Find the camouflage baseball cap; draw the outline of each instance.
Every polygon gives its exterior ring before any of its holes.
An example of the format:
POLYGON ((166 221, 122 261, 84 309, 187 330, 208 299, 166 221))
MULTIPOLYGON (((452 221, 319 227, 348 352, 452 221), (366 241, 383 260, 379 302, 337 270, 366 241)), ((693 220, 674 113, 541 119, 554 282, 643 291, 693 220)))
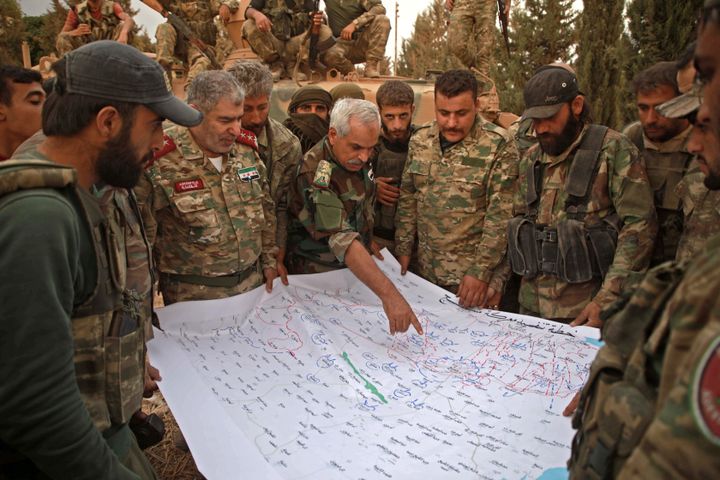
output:
POLYGON ((66 76, 66 92, 91 96, 109 100, 141 104, 150 109, 160 116, 182 126, 194 126, 202 122, 202 114, 173 95, 170 81, 160 65, 133 47, 113 41, 106 40, 89 43, 69 53, 64 57, 66 76))
POLYGON ((521 118, 543 119, 551 117, 557 113, 563 104, 570 101, 580 94, 576 75, 570 70, 559 65, 546 65, 537 70, 533 77, 526 84, 524 90, 525 109, 521 118))

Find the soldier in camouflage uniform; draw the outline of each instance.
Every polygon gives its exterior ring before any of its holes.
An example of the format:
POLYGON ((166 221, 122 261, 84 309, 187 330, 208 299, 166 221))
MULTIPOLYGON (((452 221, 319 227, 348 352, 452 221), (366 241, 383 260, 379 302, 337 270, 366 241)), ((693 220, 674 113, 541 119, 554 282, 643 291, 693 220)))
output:
POLYGON ((461 305, 467 307, 483 306, 504 287, 494 273, 503 264, 507 243, 505 235, 517 170, 518 155, 516 147, 504 129, 486 121, 476 112, 478 84, 473 74, 466 70, 451 70, 438 77, 435 86, 435 104, 436 120, 429 125, 418 129, 410 140, 408 159, 402 177, 396 222, 396 250, 404 272, 408 267, 416 236, 418 243, 418 273, 428 280, 457 294, 461 305))
POLYGON ((207 71, 198 75, 188 89, 188 102, 197 107, 204 115, 203 123, 190 129, 174 125, 165 128, 165 144, 135 190, 154 252, 159 273, 159 288, 166 304, 184 301, 222 298, 246 292, 262 284, 264 273, 267 291, 271 291, 273 281, 276 276, 276 230, 275 207, 271 197, 266 169, 257 152, 257 142, 253 133, 240 128, 244 93, 230 73, 223 71, 207 71))
POLYGON ((334 36, 338 38, 338 44, 342 49, 344 56, 353 64, 365 62, 365 76, 371 78, 379 78, 379 62, 384 58, 385 50, 391 27, 384 7, 381 0, 326 0, 325 2, 329 25, 334 36))
MULTIPOLYGON (((458 58, 465 67, 477 69, 483 77, 489 77, 490 67, 493 62, 493 52, 495 41, 495 19, 497 15, 497 0, 445 0, 446 9, 451 12, 448 27, 448 44, 454 56, 458 58)), ((505 9, 509 14, 511 0, 505 0, 505 9)))
POLYGON ((56 49, 61 56, 85 44, 99 40, 114 40, 124 44, 128 43, 130 34, 134 25, 134 21, 131 16, 124 12, 121 6, 116 2, 105 0, 85 0, 76 5, 69 10, 63 27, 57 38, 56 49))
POLYGON ((376 101, 381 116, 382 130, 372 163, 377 191, 373 235, 373 239, 379 245, 387 248, 395 256, 395 219, 400 191, 400 182, 407 158, 410 138, 416 128, 412 124, 414 109, 414 92, 408 84, 399 80, 389 80, 382 84, 376 94, 376 101))
POLYGON ((0 215, 3 227, 0 236, 0 316, 5 327, 0 355, 0 461, 3 478, 82 478, 155 479, 155 475, 126 424, 140 406, 143 388, 143 324, 132 297, 124 292, 128 263, 122 243, 122 227, 115 216, 105 217, 94 193, 99 185, 130 189, 137 181, 154 149, 161 148, 163 117, 193 126, 201 117, 174 97, 167 86, 161 67, 135 49, 116 42, 98 41, 73 51, 54 65, 56 87, 45 105, 43 128, 48 137, 37 144, 34 138, 16 157, 4 163, 0 181, 0 215), (129 90, 118 90, 115 82, 121 82, 129 90))
MULTIPOLYGON (((216 0, 196 0, 184 1, 162 0, 160 2, 164 8, 176 15, 185 22, 195 35, 210 48, 214 48, 216 44, 217 32, 214 21, 214 16, 219 15, 224 23, 228 22, 231 14, 238 10, 239 4, 237 0, 224 1, 216 0)), ((170 23, 166 22, 158 25, 156 30, 157 52, 156 60, 170 73, 176 57, 186 61, 186 66, 188 70, 187 84, 191 83, 197 74, 211 68, 210 60, 202 54, 200 50, 181 36, 170 23)))
POLYGON ((676 187, 690 166, 692 155, 687 150, 686 144, 691 129, 690 122, 684 118, 668 118, 661 115, 656 111, 656 107, 679 95, 677 80, 677 68, 674 62, 659 62, 636 75, 633 81, 639 120, 626 127, 623 133, 630 138, 640 151, 654 193, 655 205, 659 227, 650 267, 675 258, 678 242, 683 229, 683 219, 681 199, 676 193, 676 187))
MULTIPOLYGON (((588 382, 583 389, 572 424, 578 431, 574 439, 569 467, 572 479, 617 478, 621 480, 671 478, 696 479, 714 478, 720 470, 720 310, 720 237, 716 235, 709 240, 704 249, 686 265, 664 264, 652 269, 624 308, 607 320, 603 332, 605 343, 592 365, 588 382)), ((701 78, 706 79, 705 98, 720 94, 720 51, 720 0, 706 0, 696 54, 701 78)), ((708 156, 699 160, 712 190, 720 189, 720 156, 715 148, 713 157, 708 156)), ((706 120, 712 116, 709 105, 703 105, 698 116, 706 120)), ((716 146, 720 141, 717 129, 707 129, 716 146)))
POLYGON ((377 266, 368 253, 368 248, 381 259, 378 248, 371 240, 374 192, 373 174, 368 163, 373 153, 380 130, 380 120, 377 106, 365 100, 343 99, 332 108, 330 128, 327 137, 308 152, 299 165, 290 188, 288 203, 290 222, 288 237, 288 268, 291 273, 312 273, 329 271, 347 267, 381 299, 389 324, 389 333, 406 332, 411 323, 419 334, 423 330, 410 306, 392 283, 377 266))
MULTIPOLYGON (((292 77, 301 47, 304 41, 308 43, 310 38, 305 36, 313 23, 319 28, 317 47, 320 61, 328 68, 335 68, 345 75, 355 68, 344 56, 343 51, 333 40, 332 32, 328 26, 322 23, 323 17, 321 12, 313 12, 314 6, 313 0, 253 0, 245 13, 247 21, 243 25, 243 34, 255 53, 270 66, 274 81, 292 77)), ((309 42, 303 56, 301 62, 308 62, 309 42)), ((297 80, 305 80, 306 76, 299 70, 297 80)))
POLYGON ((533 125, 539 144, 531 148, 521 161, 513 210, 514 217, 508 229, 508 253, 513 271, 522 276, 519 299, 522 313, 578 324, 601 325, 600 312, 616 300, 629 276, 643 273, 648 265, 657 228, 651 188, 636 147, 618 132, 588 123, 589 109, 579 91, 576 76, 566 69, 551 65, 541 68, 525 86, 524 94, 526 107, 523 118, 533 118, 533 125))
POLYGON ((269 117, 270 104, 273 82, 269 69, 258 61, 242 61, 232 66, 229 71, 246 91, 244 105, 243 126, 256 135, 260 156, 269 175, 270 193, 275 204, 275 214, 277 222, 276 243, 278 248, 277 261, 277 270, 284 284, 288 285, 287 272, 284 263, 287 239, 288 216, 287 211, 287 193, 294 173, 303 156, 299 140, 282 124, 269 117))

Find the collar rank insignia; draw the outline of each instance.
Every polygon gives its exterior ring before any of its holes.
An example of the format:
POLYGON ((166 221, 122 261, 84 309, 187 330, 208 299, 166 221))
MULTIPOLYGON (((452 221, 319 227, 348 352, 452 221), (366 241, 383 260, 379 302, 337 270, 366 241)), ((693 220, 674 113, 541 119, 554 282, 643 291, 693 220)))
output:
POLYGON ((241 129, 241 132, 236 139, 237 143, 243 144, 249 146, 258 152, 258 148, 257 138, 254 133, 250 131, 245 129, 241 129))
POLYGON ((237 174, 239 178, 242 182, 250 182, 261 177, 256 167, 248 167, 244 168, 238 169, 237 174))
POLYGON ((153 155, 153 159, 156 160, 160 158, 177 149, 177 147, 172 138, 167 135, 163 135, 163 146, 159 150, 155 151, 153 155))
POLYGON ((313 182, 313 185, 317 187, 326 189, 329 188, 332 173, 333 169, 332 165, 327 160, 321 160, 318 165, 313 182))

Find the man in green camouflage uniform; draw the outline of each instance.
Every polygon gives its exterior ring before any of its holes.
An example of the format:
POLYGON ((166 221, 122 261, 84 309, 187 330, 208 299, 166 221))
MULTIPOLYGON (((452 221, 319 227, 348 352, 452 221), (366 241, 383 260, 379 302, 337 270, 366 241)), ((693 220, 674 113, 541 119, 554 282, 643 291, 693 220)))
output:
POLYGON ((513 211, 514 217, 508 229, 508 254, 513 271, 522 276, 519 298, 522 313, 578 324, 601 325, 600 312, 616 300, 629 276, 643 273, 648 265, 657 228, 651 188, 636 147, 618 132, 588 124, 589 107, 579 92, 576 75, 563 68, 551 65, 540 68, 525 86, 524 94, 526 107, 523 118, 533 118, 533 125, 539 144, 530 148, 521 161, 513 211))
POLYGON ((400 191, 400 182, 407 158, 410 138, 415 130, 412 121, 414 110, 414 92, 408 84, 399 80, 388 80, 381 85, 376 94, 376 102, 379 109, 382 125, 382 130, 372 163, 377 191, 374 222, 373 239, 379 246, 387 248, 395 256, 395 219, 400 191))
MULTIPOLYGON (((493 51, 495 43, 495 21, 497 14, 497 0, 445 0, 445 5, 450 14, 448 29, 448 44, 453 55, 458 58, 465 67, 477 69, 485 78, 489 77, 490 67, 493 62, 493 51)), ((509 14, 511 0, 505 0, 505 9, 509 14)))
MULTIPOLYGON (((344 57, 343 50, 333 41, 332 32, 328 26, 322 23, 323 17, 321 12, 313 12, 314 4, 313 0, 253 0, 245 13, 247 21, 243 25, 243 34, 254 52, 266 63, 270 66, 274 80, 277 81, 284 77, 288 78, 292 77, 303 42, 307 42, 301 62, 309 62, 309 39, 306 35, 313 23, 319 30, 317 42, 318 58, 327 68, 335 68, 345 75, 355 67, 344 57)), ((299 70, 297 80, 305 80, 306 76, 299 70)))
POLYGON ((353 64, 365 62, 365 77, 379 78, 379 62, 384 59, 386 46, 391 28, 390 23, 381 0, 326 0, 325 2, 329 25, 334 36, 338 38, 338 44, 342 49, 344 56, 353 64))
POLYGON ((136 49, 110 41, 98 41, 73 51, 54 66, 56 84, 43 113, 44 140, 30 142, 22 152, 3 164, 0 183, 0 215, 3 227, 0 237, 0 316, 3 326, 0 360, 0 457, 3 479, 50 478, 156 479, 127 426, 128 418, 140 408, 143 386, 143 325, 134 299, 124 291, 128 260, 121 242, 122 227, 115 216, 105 217, 94 193, 101 184, 130 189, 137 181, 153 151, 162 145, 162 118, 167 118, 193 126, 201 117, 174 97, 168 88, 161 68, 136 49), (115 82, 121 82, 128 90, 118 90, 115 82))
POLYGON ((674 62, 660 62, 637 74, 633 81, 639 120, 626 127, 623 133, 630 138, 638 148, 643 159, 650 183, 653 189, 659 229, 651 261, 650 267, 675 258, 678 242, 683 229, 683 219, 681 199, 676 192, 676 187, 690 166, 692 156, 687 150, 686 144, 691 129, 690 122, 684 118, 668 118, 661 115, 656 111, 656 107, 679 95, 677 80, 677 68, 674 62))
MULTIPOLYGON (((236 12, 240 5, 237 0, 224 1, 216 0, 195 0, 185 1, 159 0, 163 7, 183 20, 197 37, 210 48, 214 48, 216 44, 217 31, 214 21, 214 16, 219 15, 224 22, 229 21, 231 13, 236 12)), ((187 84, 191 83, 197 74, 211 68, 210 60, 197 48, 180 35, 170 23, 160 23, 156 30, 156 59, 169 73, 174 63, 176 58, 186 61, 187 75, 187 84)))
POLYGON ((269 117, 271 95, 273 84, 271 73, 267 67, 256 61, 241 61, 232 66, 229 71, 245 90, 246 94, 244 103, 243 126, 256 136, 261 158, 269 175, 270 193, 275 205, 275 214, 277 223, 276 234, 276 244, 278 248, 277 261, 277 270, 283 282, 287 285, 287 271, 284 264, 287 239, 288 218, 287 211, 287 193, 294 173, 303 156, 299 140, 281 123, 269 117))
MULTIPOLYGON (((720 469, 720 303, 717 293, 720 289, 720 238, 716 235, 709 240, 704 249, 687 264, 663 264, 650 271, 625 307, 607 320, 602 334, 606 344, 599 352, 591 367, 589 380, 583 389, 573 423, 578 430, 573 442, 572 455, 569 464, 571 479, 617 478, 622 480, 671 478, 698 479, 714 478, 720 469)), ((699 39, 696 54, 700 74, 707 82, 703 92, 706 99, 720 94, 720 0, 707 0, 699 31, 699 39)), ((709 187, 714 190, 720 188, 720 156, 699 159, 709 187)), ((700 122, 706 122, 715 143, 720 142, 718 127, 712 127, 710 105, 703 105, 698 114, 700 122)))
POLYGON ((223 298, 248 291, 262 284, 264 273, 268 292, 276 275, 276 231, 275 208, 270 193, 266 170, 256 151, 257 145, 254 134, 240 128, 244 93, 230 73, 223 71, 207 71, 198 75, 188 89, 188 101, 204 114, 203 123, 190 129, 175 125, 165 128, 165 144, 135 190, 143 213, 143 219, 153 246, 159 275, 159 287, 166 305, 181 301, 223 298))
POLYGON ((496 269, 503 265, 507 243, 505 234, 511 214, 512 194, 517 172, 518 152, 505 130, 484 120, 476 111, 478 84, 474 75, 466 70, 451 70, 438 77, 435 86, 435 106, 436 120, 428 126, 418 129, 411 139, 407 163, 402 177, 396 222, 396 250, 404 272, 408 267, 416 236, 418 243, 418 273, 428 280, 457 294, 461 305, 467 307, 484 306, 503 286, 498 277, 493 278, 496 269))
POLYGON ((381 260, 377 246, 371 241, 374 189, 372 170, 368 163, 373 154, 380 130, 380 117, 376 106, 368 101, 355 99, 342 99, 332 108, 330 128, 327 137, 308 152, 299 165, 290 188, 288 208, 291 217, 288 235, 288 268, 291 274, 325 272, 346 267, 381 299, 389 324, 389 333, 406 332, 411 323, 418 333, 422 334, 422 328, 408 303, 389 279, 382 273, 368 253, 368 247, 381 260))
POLYGON ((114 40, 124 44, 128 43, 130 34, 134 25, 134 20, 122 8, 117 2, 106 0, 85 0, 72 7, 68 12, 65 23, 57 38, 56 49, 61 56, 85 44, 99 40, 114 40))

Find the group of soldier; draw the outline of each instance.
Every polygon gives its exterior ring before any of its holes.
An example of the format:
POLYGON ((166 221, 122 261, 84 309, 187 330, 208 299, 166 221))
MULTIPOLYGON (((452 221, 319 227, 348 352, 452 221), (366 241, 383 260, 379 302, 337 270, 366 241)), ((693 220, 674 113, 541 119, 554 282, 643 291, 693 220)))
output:
POLYGON ((423 320, 372 259, 385 246, 398 258, 403 275, 409 270, 455 294, 462 308, 497 308, 501 301, 515 311, 577 325, 601 327, 604 341, 583 389, 566 409, 577 429, 569 465, 572 478, 708 478, 720 470, 720 303, 720 72, 720 0, 705 0, 696 45, 677 63, 660 62, 637 75, 634 82, 639 121, 621 133, 592 123, 590 105, 572 68, 559 63, 541 67, 524 87, 523 120, 508 131, 480 116, 478 79, 468 70, 445 71, 434 83, 435 120, 424 126, 413 126, 414 93, 407 83, 390 79, 378 89, 375 104, 346 87, 334 95, 311 85, 295 91, 284 124, 268 117, 274 72, 261 62, 241 61, 229 69, 198 72, 188 86, 186 103, 173 96, 161 65, 120 42, 100 41, 72 50, 53 66, 56 76, 44 93, 37 73, 10 67, 0 69, 0 156, 0 195, 0 478, 156 478, 129 426, 141 420, 140 401, 161 377, 149 362, 143 345, 152 336, 153 286, 156 282, 165 303, 228 297, 265 285, 268 290, 293 281, 289 275, 348 268, 380 298, 391 334, 423 331, 423 320), (508 294, 513 277, 520 282, 517 295, 508 294))

